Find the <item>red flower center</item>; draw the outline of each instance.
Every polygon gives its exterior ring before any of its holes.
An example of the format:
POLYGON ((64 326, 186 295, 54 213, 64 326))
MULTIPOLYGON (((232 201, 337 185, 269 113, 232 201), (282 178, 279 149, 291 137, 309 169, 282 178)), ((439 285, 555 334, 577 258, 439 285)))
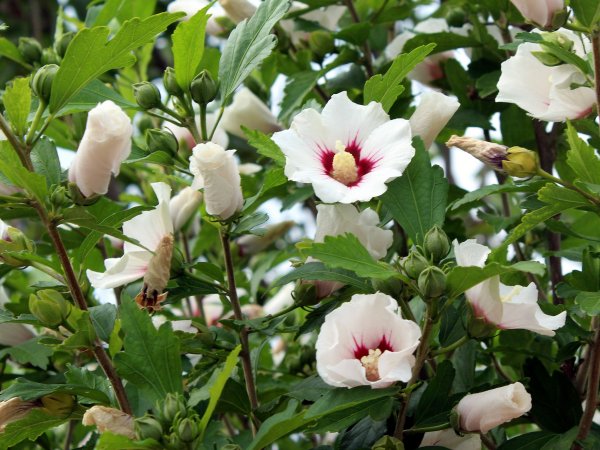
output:
POLYGON ((354 352, 354 357, 360 361, 364 357, 369 355, 369 350, 380 350, 382 354, 383 352, 388 351, 393 352, 394 349, 390 341, 391 334, 390 332, 390 336, 383 335, 379 342, 376 346, 369 348, 361 338, 361 342, 357 342, 356 338, 353 337, 354 345, 353 354, 354 352))
MULTIPOLYGON (((344 145, 344 151, 353 157, 354 166, 352 170, 355 175, 350 178, 345 178, 338 175, 340 171, 340 167, 336 167, 336 162, 334 158, 341 153, 328 148, 320 148, 320 158, 324 173, 349 187, 355 186, 359 184, 363 176, 370 172, 374 167, 377 161, 370 158, 361 157, 361 147, 355 137, 352 141, 344 145)), ((343 165, 347 165, 347 161, 343 161, 343 165)), ((346 167, 341 168, 346 170, 346 167)))

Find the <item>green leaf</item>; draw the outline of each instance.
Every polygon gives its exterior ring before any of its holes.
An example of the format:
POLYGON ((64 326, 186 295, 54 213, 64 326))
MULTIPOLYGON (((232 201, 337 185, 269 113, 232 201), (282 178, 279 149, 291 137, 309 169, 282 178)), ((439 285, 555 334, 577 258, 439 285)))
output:
POLYGON ((568 121, 566 134, 570 148, 567 153, 567 163, 574 172, 579 180, 594 184, 600 184, 600 159, 595 153, 594 149, 588 145, 580 138, 576 129, 568 121))
POLYGON ((29 78, 20 77, 15 79, 7 85, 6 89, 2 98, 6 111, 7 118, 11 124, 13 129, 18 136, 24 136, 27 130, 27 120, 30 112, 32 95, 29 83, 29 78))
POLYGON ((449 290, 449 297, 453 298, 461 294, 472 287, 494 276, 499 275, 513 271, 522 271, 532 273, 541 276, 545 273, 545 265, 534 261, 517 262, 510 266, 504 266, 495 262, 490 263, 483 267, 469 266, 464 267, 458 266, 453 268, 448 274, 447 279, 447 283, 449 290))
POLYGON ((271 287, 279 287, 299 279, 308 280, 318 280, 337 281, 355 287, 364 292, 370 292, 372 288, 371 284, 366 280, 358 278, 350 271, 339 269, 328 269, 323 263, 315 262, 311 262, 303 265, 278 279, 271 287))
POLYGON ((257 149, 257 152, 261 155, 271 159, 279 166, 284 167, 286 162, 285 156, 277 144, 271 140, 269 136, 257 130, 251 130, 244 127, 242 128, 248 139, 248 143, 253 147, 257 149))
POLYGON ((112 304, 107 303, 89 308, 90 315, 90 319, 99 338, 105 342, 109 341, 111 333, 113 329, 117 315, 117 308, 112 304))
POLYGON ((435 48, 436 44, 430 44, 413 49, 410 53, 405 53, 398 56, 384 75, 376 74, 367 81, 364 86, 364 105, 372 101, 380 102, 384 110, 388 112, 404 89, 401 83, 410 71, 419 63, 435 48))
POLYGON ((449 32, 441 32, 437 33, 427 33, 419 34, 413 37, 406 42, 403 48, 403 52, 409 52, 421 46, 435 44, 435 49, 431 52, 432 54, 444 52, 450 50, 461 48, 482 46, 480 42, 472 37, 468 36, 464 36, 449 32))
POLYGON ((24 378, 18 378, 14 383, 0 393, 0 401, 5 401, 15 397, 19 397, 23 400, 35 400, 47 395, 55 393, 64 393, 74 395, 79 395, 96 400, 102 403, 109 403, 109 399, 106 394, 95 389, 91 389, 87 386, 70 384, 52 384, 40 383, 28 380, 24 378))
POLYGON ((575 303, 588 315, 593 317, 600 314, 600 292, 580 292, 575 298, 575 303))
MULTIPOLYGON (((419 401, 415 417, 416 426, 432 426, 430 419, 436 416, 441 414, 439 413, 448 413, 452 405, 448 402, 454 378, 456 373, 451 362, 447 360, 438 365, 435 377, 430 380, 419 401)), ((438 424, 448 422, 448 415, 444 414, 438 424)))
POLYGON ((369 278, 378 278, 385 279, 397 276, 398 274, 391 265, 383 262, 375 261, 368 251, 354 235, 348 233, 340 236, 325 236, 324 243, 315 243, 304 245, 300 249, 301 253, 319 260, 329 267, 349 270, 362 277, 369 278))
POLYGON ((289 0, 265 0, 258 8, 252 17, 239 23, 230 35, 224 47, 219 67, 219 77, 221 84, 221 95, 225 103, 234 91, 259 64, 270 54, 276 43, 276 37, 269 32, 277 22, 284 16, 290 5, 289 0))
POLYGON ((172 14, 168 13, 161 13, 142 20, 134 18, 124 23, 115 36, 107 42, 110 30, 107 26, 95 27, 79 31, 70 44, 52 84, 52 92, 49 107, 51 113, 59 111, 72 97, 93 80, 109 70, 122 68, 135 63, 135 57, 130 53, 135 49, 147 43, 164 30, 169 25, 182 17, 183 13, 172 14))
POLYGON ((207 426, 227 382, 237 364, 239 354, 241 350, 241 345, 237 345, 228 356, 223 367, 221 369, 217 369, 213 374, 215 377, 214 381, 209 390, 210 397, 208 405, 199 424, 199 432, 201 437, 203 436, 207 426))
POLYGON ((310 71, 296 73, 289 77, 285 86, 283 99, 281 103, 281 110, 279 114, 279 120, 286 122, 290 117, 303 103, 304 98, 309 94, 322 74, 320 72, 310 71))
POLYGON ((164 398, 167 393, 183 393, 181 357, 180 357, 179 342, 173 332, 170 322, 166 322, 157 330, 147 312, 141 310, 133 300, 124 299, 120 309, 122 329, 125 333, 124 342, 124 352, 117 354, 114 359, 118 374, 135 385, 152 404, 164 398))
POLYGON ((207 12, 210 6, 210 4, 200 10, 189 19, 180 23, 175 30, 172 36, 172 47, 174 62, 175 76, 178 84, 184 91, 189 92, 189 87, 192 80, 199 72, 199 68, 203 57, 206 26, 209 16, 207 12))
POLYGON ((123 435, 110 433, 110 432, 106 431, 100 434, 100 437, 94 448, 96 450, 157 450, 165 448, 156 441, 152 439, 146 439, 142 441, 134 441, 123 435))
POLYGON ((543 47, 544 50, 564 62, 573 65, 585 74, 591 74, 592 72, 591 66, 582 58, 575 54, 575 53, 565 49, 555 43, 544 40, 542 35, 539 33, 531 33, 523 32, 517 34, 515 38, 528 42, 536 43, 543 47))
POLYGON ((46 181, 42 175, 30 172, 23 166, 15 151, 11 146, 8 141, 0 141, 0 170, 8 180, 15 185, 24 189, 39 202, 43 203, 47 194, 47 190, 46 181))
POLYGON ((55 144, 49 139, 43 136, 36 144, 31 153, 31 158, 35 172, 41 175, 46 179, 46 186, 59 185, 61 181, 61 169, 60 162, 55 144))
POLYGON ((6 427, 0 434, 0 450, 12 448, 17 444, 27 439, 34 440, 48 430, 56 427, 67 421, 68 417, 52 415, 47 412, 44 408, 34 408, 27 416, 22 419, 9 423, 6 427))
POLYGON ((84 87, 69 100, 67 104, 58 111, 54 116, 58 117, 79 112, 86 112, 97 106, 100 103, 107 100, 111 100, 115 104, 124 109, 137 109, 138 105, 127 100, 118 93, 104 84, 99 80, 95 79, 84 87))
POLYGON ((498 447, 498 450, 539 450, 548 442, 558 435, 544 431, 537 431, 514 437, 508 440, 498 447))
POLYGON ((0 55, 20 64, 26 68, 31 69, 31 67, 22 57, 20 52, 16 46, 10 41, 6 38, 0 36, 0 55))
POLYGON ((455 201, 449 205, 449 210, 454 211, 464 205, 466 205, 472 202, 480 200, 489 195, 500 193, 523 192, 536 192, 539 186, 539 180, 534 183, 525 183, 516 185, 514 184, 488 185, 467 193, 461 198, 455 201))
POLYGON ((383 204, 415 243, 421 243, 427 231, 435 225, 441 226, 444 221, 448 190, 448 182, 444 175, 443 170, 438 166, 431 166, 429 155, 423 147, 421 141, 415 139, 415 155, 402 176, 388 183, 388 189, 381 197, 383 204))
POLYGON ((569 4, 573 11, 578 21, 588 28, 598 27, 600 20, 600 4, 595 0, 571 0, 569 4))
POLYGON ((363 22, 364 23, 354 23, 342 29, 334 34, 334 37, 357 45, 363 45, 368 38, 370 32, 372 28, 372 24, 363 22))
POLYGON ((17 362, 24 365, 29 364, 40 368, 46 370, 50 358, 53 354, 53 350, 47 346, 39 343, 40 337, 36 337, 17 345, 0 350, 0 358, 7 354, 8 354, 17 362))
POLYGON ((155 9, 156 4, 156 0, 146 0, 141 2, 138 0, 107 0, 101 10, 96 17, 93 23, 95 25, 109 25, 110 22, 116 19, 119 22, 123 22, 134 17, 144 18, 150 16, 155 9))
MULTIPOLYGON (((65 373, 65 379, 67 383, 73 385, 84 386, 96 392, 102 393, 106 396, 106 400, 113 399, 112 388, 110 382, 101 371, 102 375, 90 371, 84 368, 77 367, 69 364, 67 364, 68 369, 65 373)), ((80 394, 79 399, 80 402, 87 397, 80 394)), ((103 401, 103 403, 114 403, 114 401, 103 401)), ((96 402, 98 400, 86 398, 91 401, 96 402)))

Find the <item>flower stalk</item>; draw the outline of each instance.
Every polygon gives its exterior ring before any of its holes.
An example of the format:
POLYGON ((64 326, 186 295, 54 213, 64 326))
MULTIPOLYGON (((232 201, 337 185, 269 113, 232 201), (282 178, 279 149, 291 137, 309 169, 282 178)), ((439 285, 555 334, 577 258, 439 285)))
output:
MULTIPOLYGON (((261 424, 254 414, 254 412, 258 407, 258 401, 250 357, 250 351, 248 339, 248 328, 244 326, 240 331, 240 342, 242 346, 242 350, 240 354, 247 393, 253 413, 252 416, 253 435, 261 424)), ((243 321, 243 317, 237 293, 231 249, 229 232, 226 228, 222 227, 220 231, 220 235, 224 256, 226 269, 228 288, 228 296, 231 304, 235 319, 239 321, 243 321)))

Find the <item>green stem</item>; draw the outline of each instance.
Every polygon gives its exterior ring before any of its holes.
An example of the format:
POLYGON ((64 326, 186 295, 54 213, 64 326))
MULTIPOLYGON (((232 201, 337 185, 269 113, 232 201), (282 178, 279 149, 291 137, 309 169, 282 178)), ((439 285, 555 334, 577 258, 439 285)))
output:
POLYGON ((597 113, 600 114, 600 31, 595 31, 590 37, 592 42, 593 50, 594 72, 595 76, 594 83, 596 98, 596 103, 597 113))
POLYGON ((45 265, 35 261, 32 261, 28 263, 30 266, 35 268, 48 275, 56 280, 62 284, 67 285, 67 284, 64 278, 58 273, 49 267, 45 265))
POLYGON ((223 115, 225 107, 223 106, 221 106, 220 110, 214 125, 210 134, 208 138, 208 140, 212 140, 220 121, 223 115))
POLYGON ((182 123, 186 122, 184 117, 183 117, 173 110, 165 105, 162 105, 157 108, 164 112, 177 120, 182 123))
POLYGON ((40 99, 40 101, 35 115, 30 127, 27 135, 25 141, 26 146, 30 146, 33 141, 35 133, 39 125, 39 123, 46 108, 45 102, 40 99))
POLYGON ((206 105, 204 104, 200 104, 200 123, 201 127, 202 139, 205 143, 208 139, 208 133, 206 121, 206 105))
POLYGON ((451 426, 450 422, 445 422, 445 423, 437 425, 427 427, 413 428, 408 429, 404 431, 405 433, 410 434, 426 433, 427 432, 438 431, 450 428, 451 426))
POLYGON ((164 116, 160 114, 154 113, 150 111, 146 111, 147 114, 151 116, 155 117, 181 127, 186 127, 186 123, 181 122, 164 116))
POLYGON ((596 197, 593 195, 562 179, 555 177, 541 168, 538 168, 537 173, 540 176, 556 183, 574 191, 578 193, 584 197, 596 206, 600 208, 600 198, 596 197))
POLYGON ((288 307, 274 314, 267 316, 265 319, 269 321, 282 316, 286 315, 291 312, 295 310, 299 307, 297 304, 293 304, 288 307))
POLYGON ((30 148, 33 148, 37 142, 43 135, 43 134, 48 127, 55 116, 56 115, 52 114, 47 117, 42 126, 35 137, 31 142, 29 145, 30 148))
POLYGON ((31 171, 33 170, 31 163, 25 155, 24 147, 20 141, 17 137, 13 132, 9 124, 3 116, 4 115, 0 114, 0 129, 4 134, 11 145, 16 152, 20 160, 24 167, 31 171))
POLYGON ((436 350, 432 351, 432 355, 435 356, 453 351, 469 341, 469 337, 467 335, 463 336, 458 340, 446 347, 440 348, 436 350))

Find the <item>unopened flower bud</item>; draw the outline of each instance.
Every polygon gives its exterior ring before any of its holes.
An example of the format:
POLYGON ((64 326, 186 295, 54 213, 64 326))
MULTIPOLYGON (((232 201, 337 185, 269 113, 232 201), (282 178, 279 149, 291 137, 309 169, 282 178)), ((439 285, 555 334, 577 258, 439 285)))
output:
POLYGON ((411 251, 407 257, 402 261, 402 266, 407 275, 412 279, 418 279, 419 275, 428 267, 429 267, 429 263, 425 257, 419 253, 415 251, 411 251))
POLYGON ((495 170, 500 172, 504 172, 502 162, 506 159, 508 152, 508 147, 502 145, 467 137, 461 137, 454 135, 446 142, 446 147, 456 147, 470 154, 495 170))
POLYGON ((31 294, 29 298, 29 311, 44 325, 53 328, 63 323, 70 313, 72 305, 64 299, 60 293, 51 289, 39 290, 36 294, 31 294))
POLYGON ((153 84, 149 82, 141 82, 133 85, 134 94, 136 102, 142 109, 146 110, 159 107, 161 103, 160 93, 157 87, 153 84))
POLYGON ((34 75, 31 82, 31 86, 33 91, 44 103, 48 103, 50 99, 53 80, 59 68, 59 66, 55 64, 47 64, 49 65, 42 66, 34 75))
POLYGON ((60 61, 60 59, 56 53, 53 48, 47 48, 43 49, 42 54, 40 61, 41 65, 58 64, 60 61))
POLYGON ((440 297, 444 292, 446 288, 446 274, 439 268, 434 266, 430 266, 421 273, 418 278, 418 286, 419 290, 424 297, 424 300, 440 297))
POLYGON ((558 29, 563 24, 566 19, 565 3, 564 0, 538 0, 534 1, 526 0, 511 0, 511 1, 519 11, 523 15, 525 19, 541 28, 551 28, 556 24, 558 29))
POLYGON ((404 450, 404 446, 402 442, 398 439, 394 437, 385 435, 381 438, 372 445, 371 450, 404 450))
POLYGON ((335 47, 334 44, 334 40, 331 32, 323 30, 318 30, 311 33, 308 40, 309 46, 312 52, 316 55, 321 58, 327 54, 332 52, 335 47))
POLYGON ((167 448, 171 450, 175 450, 180 449, 184 447, 184 445, 177 433, 172 433, 169 437, 168 439, 167 448))
POLYGON ((66 53, 68 47, 75 35, 76 32, 70 31, 65 33, 56 41, 54 45, 54 49, 57 55, 62 59, 66 53))
POLYGON ((18 49, 21 55, 26 62, 32 64, 36 62, 39 62, 42 56, 42 48, 40 44, 36 39, 28 37, 21 37, 18 41, 18 49))
POLYGON ((317 304, 319 301, 317 294, 317 288, 314 281, 308 281, 306 282, 298 282, 292 294, 295 303, 300 306, 308 306, 317 304))
POLYGON ((182 418, 187 416, 187 408, 185 402, 180 394, 169 393, 165 398, 162 404, 162 406, 158 405, 158 407, 160 414, 160 419, 163 425, 170 427, 176 417, 182 418))
POLYGON ((211 102, 216 97, 217 91, 217 86, 209 71, 203 70, 193 79, 190 85, 190 93, 193 100, 200 105, 205 105, 211 102))
POLYGON ((393 297, 398 297, 402 290, 403 286, 402 281, 397 278, 390 278, 385 280, 379 279, 373 279, 372 284, 375 291, 382 292, 393 297))
POLYGON ((20 267, 27 264, 27 260, 14 255, 10 255, 9 252, 29 252, 33 251, 33 243, 18 229, 8 225, 1 220, 0 221, 0 262, 15 267, 20 267))
POLYGON ((465 23, 467 19, 465 11, 462 7, 449 7, 446 14, 446 20, 447 24, 451 27, 462 27, 465 23))
POLYGON ((294 221, 284 221, 268 227, 266 231, 262 236, 254 235, 245 235, 239 238, 236 242, 239 249, 240 256, 254 255, 269 247, 273 243, 286 234, 289 229, 294 225, 294 221))
POLYGON ((153 417, 149 416, 145 416, 135 420, 135 428, 138 439, 142 440, 147 439, 153 439, 157 441, 160 441, 163 435, 163 428, 160 422, 153 417))
POLYGON ((484 339, 489 337, 493 335, 497 332, 497 328, 495 324, 489 322, 482 317, 477 317, 474 312, 471 303, 468 302, 469 307, 467 315, 467 332, 469 336, 475 339, 484 339))
POLYGON ((179 422, 177 429, 179 437, 183 442, 190 443, 194 441, 198 437, 199 433, 198 426, 195 421, 189 418, 185 418, 179 422))
POLYGON ((137 124, 139 130, 141 135, 145 135, 145 132, 150 129, 154 129, 154 123, 151 117, 145 114, 143 114, 141 118, 139 120, 137 124))
POLYGON ((202 200, 202 194, 198 191, 190 187, 186 187, 173 197, 171 199, 169 203, 169 209, 175 232, 183 227, 194 213, 196 213, 202 200))
POLYGON ((63 186, 57 186, 50 195, 50 203, 55 209, 59 209, 69 203, 67 192, 67 189, 63 186))
POLYGON ((173 96, 177 97, 183 95, 183 90, 179 85, 176 79, 175 72, 174 68, 170 67, 167 67, 163 75, 163 84, 167 93, 173 96))
POLYGON ((177 140, 173 133, 169 131, 157 129, 151 129, 146 131, 146 144, 149 152, 152 153, 160 151, 173 155, 177 153, 179 145, 177 140))
POLYGON ((512 147, 508 149, 507 159, 502 162, 502 167, 507 174, 514 177, 527 177, 535 175, 537 173, 539 165, 538 154, 532 151, 521 147, 512 147))
POLYGON ((444 258, 448 253, 450 249, 450 244, 447 235, 440 227, 436 225, 427 232, 424 239, 423 247, 426 255, 434 261, 432 262, 437 262, 444 258))
POLYGON ((43 406, 51 415, 59 417, 66 417, 70 415, 76 405, 74 397, 72 395, 64 393, 55 393, 44 396, 40 399, 43 406))

